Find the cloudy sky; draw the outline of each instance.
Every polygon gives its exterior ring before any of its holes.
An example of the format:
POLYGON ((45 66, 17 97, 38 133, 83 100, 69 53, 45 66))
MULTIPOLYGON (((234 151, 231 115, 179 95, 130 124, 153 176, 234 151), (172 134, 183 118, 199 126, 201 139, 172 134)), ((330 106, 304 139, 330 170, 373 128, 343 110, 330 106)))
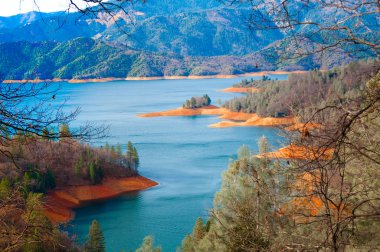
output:
MULTIPOLYGON (((69 0, 0 0, 0 16, 9 16, 32 11, 37 11, 39 10, 43 12, 50 12, 64 10, 68 8, 69 4, 69 0)), ((77 3, 83 5, 80 0, 73 0, 77 3)))

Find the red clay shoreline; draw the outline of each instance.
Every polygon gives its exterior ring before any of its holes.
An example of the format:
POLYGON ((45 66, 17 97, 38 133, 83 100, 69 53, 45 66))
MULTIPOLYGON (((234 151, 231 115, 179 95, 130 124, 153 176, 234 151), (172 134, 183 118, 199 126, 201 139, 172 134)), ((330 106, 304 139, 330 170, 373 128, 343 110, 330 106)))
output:
POLYGON ((158 185, 157 182, 141 176, 134 177, 105 179, 102 184, 94 185, 70 186, 54 190, 48 193, 45 198, 44 209, 45 214, 53 223, 65 223, 73 219, 75 216, 73 209, 76 208, 82 207, 91 203, 115 198, 124 194, 148 189, 158 185))
POLYGON ((288 126, 295 125, 298 121, 296 117, 288 116, 290 117, 273 118, 275 117, 261 117, 256 114, 251 113, 237 112, 231 111, 226 108, 222 108, 211 105, 200 108, 193 109, 179 108, 171 110, 140 114, 136 116, 146 118, 152 117, 171 116, 185 116, 208 115, 214 115, 219 116, 220 119, 224 119, 228 120, 209 125, 209 127, 214 128, 241 127, 260 126, 266 126, 270 127, 286 125, 288 126))
POLYGON ((22 83, 30 83, 53 82, 62 82, 77 83, 100 82, 106 82, 126 80, 148 81, 151 80, 170 80, 193 79, 221 79, 241 77, 247 77, 268 75, 271 74, 271 75, 292 74, 300 74, 308 72, 306 71, 284 71, 278 70, 280 71, 268 71, 254 72, 234 75, 232 74, 205 75, 173 76, 161 76, 143 77, 145 76, 139 77, 127 77, 123 78, 111 77, 98 78, 78 79, 59 79, 61 78, 47 79, 17 80, 3 80, 3 84, 22 83))
POLYGON ((253 87, 230 87, 226 88, 220 91, 223 91, 221 92, 236 93, 242 93, 255 92, 259 92, 260 90, 260 89, 253 87))

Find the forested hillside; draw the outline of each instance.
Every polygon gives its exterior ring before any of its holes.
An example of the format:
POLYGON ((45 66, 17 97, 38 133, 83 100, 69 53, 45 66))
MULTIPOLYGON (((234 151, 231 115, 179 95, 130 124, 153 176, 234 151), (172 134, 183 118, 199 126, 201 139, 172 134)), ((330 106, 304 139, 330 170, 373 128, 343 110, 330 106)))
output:
POLYGON ((313 111, 312 107, 322 107, 328 104, 338 104, 341 100, 357 97, 365 87, 366 83, 376 72, 380 64, 376 61, 364 61, 352 63, 345 67, 335 68, 329 71, 322 72, 317 70, 308 72, 304 74, 291 74, 288 80, 281 81, 266 79, 247 82, 243 82, 237 85, 251 86, 259 88, 259 92, 248 92, 244 97, 236 97, 223 105, 233 111, 240 111, 248 113, 256 113, 261 116, 266 117, 273 117, 280 112, 288 115, 295 113, 303 117, 308 117, 313 111))
MULTIPOLYGON (((132 76, 196 75, 233 74, 276 69, 292 70, 322 68, 327 69, 361 59, 376 56, 367 51, 358 51, 347 53, 340 51, 331 51, 294 58, 290 57, 297 51, 321 47, 324 43, 323 39, 305 40, 295 42, 291 37, 276 29, 254 29, 248 25, 254 14, 246 3, 231 7, 216 1, 207 2, 195 0, 182 3, 166 3, 166 1, 148 1, 144 4, 136 3, 128 15, 120 10, 112 18, 101 11, 88 14, 58 12, 50 14, 35 12, 8 17, 0 17, 0 57, 3 63, 0 67, 1 79, 22 79, 123 77, 132 76), (20 55, 11 55, 8 51, 19 51, 20 55), (31 56, 21 53, 31 51, 31 56)), ((327 13, 301 12, 301 18, 326 18, 327 13)), ((371 36, 376 38, 377 27, 367 24, 372 20, 366 20, 364 28, 373 32, 371 36)), ((259 9, 254 13, 260 13, 259 9)))
POLYGON ((302 75, 294 75, 287 81, 282 82, 266 80, 257 83, 262 91, 232 100, 231 104, 241 104, 241 109, 250 109, 265 116, 272 116, 273 111, 286 110, 302 118, 306 123, 295 131, 283 130, 283 134, 290 143, 291 152, 294 156, 296 149, 301 151, 299 156, 281 157, 272 152, 268 140, 263 136, 258 143, 259 152, 254 152, 246 146, 240 147, 237 154, 237 160, 231 161, 227 170, 223 173, 221 190, 214 196, 214 204, 206 222, 200 218, 196 221, 192 233, 183 238, 182 247, 183 252, 202 251, 350 251, 377 250, 379 246, 379 181, 379 89, 380 77, 377 62, 361 62, 326 72, 313 71, 302 75), (308 123, 318 122, 318 127, 308 127, 308 123))

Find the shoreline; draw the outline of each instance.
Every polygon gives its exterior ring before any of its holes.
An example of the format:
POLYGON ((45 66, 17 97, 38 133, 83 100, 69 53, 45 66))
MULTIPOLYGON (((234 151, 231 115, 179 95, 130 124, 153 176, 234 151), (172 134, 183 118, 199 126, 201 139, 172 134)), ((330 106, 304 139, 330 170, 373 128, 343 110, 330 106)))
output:
POLYGON ((140 81, 163 80, 179 80, 188 79, 192 80, 203 79, 223 79, 243 77, 251 77, 267 75, 297 74, 306 73, 308 71, 284 71, 278 70, 280 71, 266 71, 254 72, 239 74, 226 74, 208 75, 204 75, 174 76, 163 76, 141 77, 128 77, 124 78, 112 77, 97 78, 79 79, 62 79, 58 78, 41 80, 41 79, 8 80, 4 80, 1 82, 5 84, 20 83, 32 83, 55 82, 82 83, 88 83, 95 82, 93 83, 99 82, 99 83, 103 82, 122 81, 140 81))
POLYGON ((93 185, 69 186, 51 191, 45 196, 44 211, 45 215, 54 223, 66 223, 75 218, 75 214, 73 210, 95 202, 103 201, 118 197, 124 194, 148 189, 157 186, 158 183, 142 176, 135 176, 137 177, 117 178, 113 178, 105 179, 101 184, 93 185))
POLYGON ((232 87, 234 86, 226 88, 222 90, 221 91, 221 92, 232 93, 239 93, 258 92, 261 90, 255 87, 232 87))
POLYGON ((314 160, 318 159, 327 160, 331 159, 333 154, 333 149, 319 149, 311 147, 312 148, 307 148, 304 146, 299 146, 291 144, 274 151, 256 155, 255 157, 259 158, 280 159, 306 160, 314 160))
POLYGON ((237 112, 231 111, 225 108, 218 107, 213 105, 209 105, 201 108, 191 109, 179 108, 171 110, 162 111, 149 113, 139 114, 136 116, 143 118, 159 117, 168 116, 187 116, 210 115, 216 115, 220 119, 226 119, 217 123, 209 125, 208 127, 213 128, 243 127, 244 126, 248 127, 259 126, 273 127, 278 126, 288 125, 289 126, 298 124, 297 118, 292 116, 279 118, 269 117, 261 117, 256 114, 251 113, 237 112))

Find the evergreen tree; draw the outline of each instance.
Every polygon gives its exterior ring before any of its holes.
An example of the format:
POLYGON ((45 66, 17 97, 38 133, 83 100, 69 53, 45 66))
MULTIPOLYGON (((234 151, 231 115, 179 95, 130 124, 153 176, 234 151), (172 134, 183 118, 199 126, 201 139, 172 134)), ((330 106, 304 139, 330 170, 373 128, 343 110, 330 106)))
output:
POLYGON ((115 160, 117 155, 116 152, 115 146, 113 145, 112 144, 110 151, 111 160, 115 160))
POLYGON ((265 136, 262 136, 259 141, 258 143, 259 149, 259 153, 261 154, 266 153, 270 151, 270 148, 268 140, 265 136))
POLYGON ((0 199, 4 199, 7 195, 8 196, 11 189, 11 183, 9 179, 5 177, 3 177, 0 182, 0 199))
POLYGON ((71 137, 71 133, 68 125, 66 124, 62 124, 60 127, 59 132, 59 136, 62 138, 67 138, 71 137))
POLYGON ((139 156, 137 150, 133 145, 131 141, 129 141, 127 145, 127 151, 126 156, 128 164, 128 167, 134 170, 138 170, 137 169, 140 163, 139 158, 139 156))
POLYGON ((108 142, 107 142, 105 146, 105 149, 108 153, 110 150, 110 146, 108 142))
POLYGON ((141 246, 135 251, 138 252, 160 252, 161 250, 161 248, 159 247, 154 247, 154 241, 152 236, 149 236, 145 237, 141 246))
POLYGON ((195 108, 196 106, 196 101, 195 97, 192 97, 190 100, 190 102, 191 108, 195 108))
POLYGON ((138 169, 140 162, 138 153, 136 148, 134 146, 133 149, 133 153, 132 157, 133 155, 134 169, 136 170, 138 169))
POLYGON ((81 174, 82 167, 84 166, 83 156, 81 152, 79 157, 80 158, 76 161, 74 167, 75 175, 78 176, 81 174))
POLYGON ((119 159, 122 155, 122 146, 119 144, 117 144, 116 147, 116 154, 119 159))
POLYGON ((97 162, 92 162, 94 161, 90 162, 88 169, 89 169, 89 173, 90 179, 92 183, 93 184, 97 184, 101 182, 104 174, 103 175, 103 170, 98 166, 97 162))
MULTIPOLYGON (((205 227, 200 219, 197 220, 192 235, 186 237, 183 241, 182 246, 183 252, 204 251, 274 251, 279 250, 275 241, 285 233, 282 227, 285 223, 289 223, 289 219, 285 216, 280 216, 277 211, 277 205, 283 204, 287 201, 286 192, 281 188, 286 188, 287 179, 283 172, 270 162, 264 165, 260 159, 252 157, 248 146, 242 146, 238 152, 239 159, 229 164, 229 168, 223 175, 221 190, 215 194, 214 205, 210 219, 205 227)), ((263 146, 267 146, 264 139, 260 139, 263 146)))
POLYGON ((197 217, 196 223, 194 227, 192 235, 193 235, 194 239, 198 241, 202 239, 203 238, 205 233, 203 220, 199 217, 198 219, 197 217))
POLYGON ((195 252, 194 246, 195 244, 191 235, 188 235, 183 239, 182 244, 182 252, 195 252))
POLYGON ((30 186, 31 180, 30 176, 28 172, 25 172, 23 176, 22 183, 22 191, 25 198, 27 195, 31 190, 30 186))
POLYGON ((238 159, 249 159, 251 156, 251 152, 248 146, 244 145, 242 146, 238 149, 238 159))
POLYGON ((45 185, 45 188, 48 189, 54 189, 56 187, 55 178, 51 170, 49 169, 48 169, 45 175, 44 181, 45 185))
POLYGON ((89 230, 89 236, 88 240, 85 245, 85 251, 88 252, 105 252, 105 241, 103 233, 99 224, 97 220, 93 220, 89 230))

